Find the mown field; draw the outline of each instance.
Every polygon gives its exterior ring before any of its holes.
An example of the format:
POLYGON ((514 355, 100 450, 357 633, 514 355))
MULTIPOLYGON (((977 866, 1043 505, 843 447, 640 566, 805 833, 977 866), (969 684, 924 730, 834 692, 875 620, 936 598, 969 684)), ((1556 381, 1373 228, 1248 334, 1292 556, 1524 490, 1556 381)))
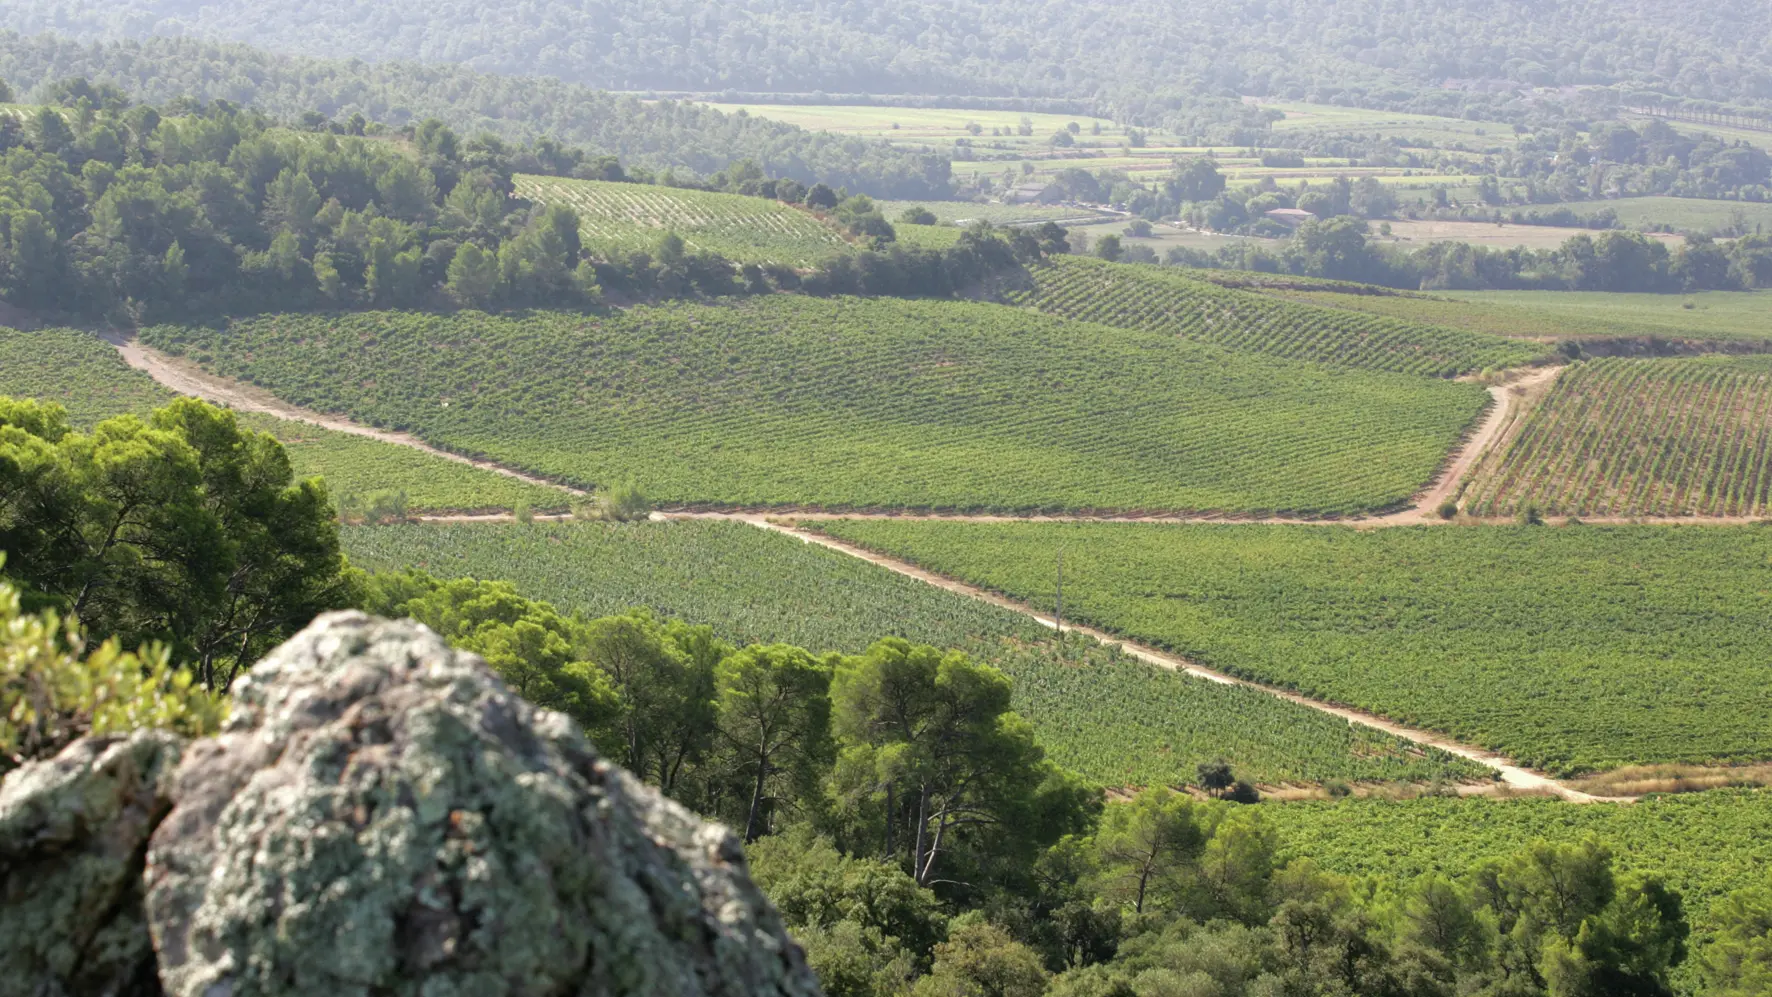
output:
POLYGON ((1395 506, 1425 485, 1488 400, 1482 387, 1377 372, 1338 370, 1224 350, 1167 334, 1073 323, 1003 306, 937 301, 826 299, 779 295, 721 304, 634 308, 606 316, 560 313, 434 315, 406 312, 253 317, 211 327, 165 326, 144 330, 147 343, 198 358, 220 373, 249 379, 292 402, 415 433, 454 452, 484 455, 584 486, 634 478, 666 504, 992 510, 1284 510, 1343 513, 1395 506))
MULTIPOLYGON (((242 414, 241 421, 259 431, 271 433, 285 444, 295 473, 300 477, 323 476, 335 500, 369 496, 375 492, 404 491, 412 511, 509 509, 522 502, 538 510, 564 506, 565 494, 557 489, 537 487, 408 448, 259 414, 242 414)), ((0 326, 0 395, 38 398, 63 404, 76 428, 88 428, 106 418, 123 414, 145 415, 176 397, 146 374, 129 367, 110 346, 89 333, 66 329, 21 331, 0 326)))
POLYGON ((543 204, 565 204, 580 214, 582 244, 594 254, 618 258, 633 252, 653 252, 665 231, 675 231, 692 251, 710 250, 736 261, 810 267, 850 247, 834 228, 805 210, 764 198, 648 185, 520 175, 515 178, 517 196, 543 204))
POLYGON ((1464 508, 1475 516, 1507 516, 1531 506, 1545 514, 1602 517, 1765 516, 1772 479, 1772 371, 1765 358, 1749 358, 1745 364, 1717 356, 1700 360, 1603 359, 1576 365, 1560 375, 1548 396, 1535 408, 1503 454, 1468 489, 1464 508))
POLYGON ((1107 786, 1193 782, 1197 764, 1224 756, 1244 776, 1266 783, 1379 780, 1482 779, 1487 771, 1440 752, 1421 753, 1403 741, 1250 690, 1229 688, 1156 668, 1073 639, 1061 656, 1051 633, 1024 616, 940 590, 841 554, 742 524, 715 521, 617 525, 578 523, 425 525, 346 528, 342 539, 354 564, 373 569, 421 568, 444 577, 468 576, 513 580, 526 595, 596 616, 638 606, 712 627, 729 639, 743 643, 784 641, 816 649, 857 653, 885 635, 966 650, 1002 668, 1015 680, 1015 708, 1035 723, 1043 743, 1060 762, 1107 786))
POLYGON ((1438 377, 1525 364, 1540 356, 1539 348, 1457 329, 1437 328, 1341 310, 1302 307, 1261 295, 1223 287, 1172 269, 1107 264, 1099 260, 1059 257, 1034 269, 1035 288, 1011 298, 1017 303, 1063 317, 1164 334, 1269 355, 1324 364, 1438 377))
MULTIPOLYGON (((1403 249, 1416 249, 1435 242, 1456 242, 1496 249, 1507 249, 1523 246, 1530 249, 1551 250, 1557 249, 1570 239, 1582 235, 1591 237, 1598 233, 1589 229, 1540 225, 1504 224, 1480 221, 1436 220, 1394 220, 1387 223, 1392 231, 1390 237, 1376 236, 1378 241, 1393 243, 1403 249)), ((1680 235, 1656 234, 1649 237, 1660 241, 1675 251, 1686 241, 1680 235)))
POLYGON ((1053 600, 1055 556, 1064 551, 1066 615, 1151 642, 1218 668, 1445 732, 1555 772, 1570 773, 1636 763, 1738 761, 1772 757, 1772 701, 1764 693, 1764 668, 1772 597, 1772 529, 1753 527, 1423 527, 1360 531, 1337 527, 914 523, 845 521, 825 525, 829 533, 915 561, 925 567, 1043 605, 1053 600))
POLYGON ((965 201, 878 201, 878 205, 889 221, 897 225, 900 217, 906 209, 918 208, 930 211, 941 223, 963 226, 979 220, 1000 226, 1033 224, 1048 221, 1060 221, 1092 216, 1094 212, 1052 205, 984 203, 965 201))
POLYGON ((1294 803, 1263 808, 1264 817, 1279 834, 1286 856, 1307 856, 1325 868, 1346 875, 1372 876, 1385 883, 1398 883, 1432 871, 1461 877, 1484 859, 1503 859, 1539 839, 1576 844, 1591 833, 1612 849, 1617 870, 1657 874, 1682 893, 1697 949, 1714 929, 1713 903, 1734 890, 1765 885, 1772 862, 1772 839, 1765 832, 1772 823, 1772 791, 1715 791, 1707 793, 1649 798, 1634 804, 1573 805, 1552 799, 1418 799, 1403 801, 1352 799, 1331 803, 1294 803))
POLYGON ((1532 206, 1529 210, 1546 211, 1565 208, 1587 216, 1607 209, 1616 214, 1621 225, 1628 228, 1671 227, 1681 231, 1734 234, 1737 227, 1751 232, 1758 226, 1772 225, 1772 204, 1753 202, 1658 196, 1570 202, 1532 206))
POLYGON ((1643 339, 1717 341, 1765 341, 1772 338, 1772 292, 1704 292, 1688 295, 1632 294, 1597 292, 1437 291, 1420 295, 1392 296, 1341 293, 1331 290, 1275 290, 1266 293, 1292 301, 1499 336, 1544 340, 1643 339))

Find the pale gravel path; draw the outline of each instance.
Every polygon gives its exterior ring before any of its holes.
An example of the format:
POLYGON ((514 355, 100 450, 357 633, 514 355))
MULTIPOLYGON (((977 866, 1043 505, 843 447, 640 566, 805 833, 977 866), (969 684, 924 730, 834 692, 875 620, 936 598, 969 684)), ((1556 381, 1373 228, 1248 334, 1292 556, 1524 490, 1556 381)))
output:
MULTIPOLYGON (((585 493, 498 464, 440 450, 409 434, 380 430, 290 405, 262 390, 221 377, 114 333, 104 336, 128 363, 169 389, 241 411, 255 412, 412 448, 529 483, 559 488, 579 496, 585 493)), ((1481 764, 1496 772, 1501 784, 1518 791, 1549 793, 1580 804, 1608 801, 1570 788, 1552 778, 1514 764, 1504 756, 1384 719, 1376 714, 1313 699, 1289 690, 1237 678, 1161 650, 1089 627, 1066 624, 1063 630, 1082 634, 1145 662, 1221 684, 1246 687, 1481 764)), ((1071 522, 1108 521, 1170 523, 1248 522, 1385 526, 1439 521, 1434 509, 1509 426, 1516 407, 1506 385, 1490 388, 1496 400, 1479 428, 1413 507, 1388 516, 1352 521, 1289 519, 1250 520, 1227 517, 1026 517, 810 513, 786 513, 789 518, 811 521, 856 518, 997 522, 1071 522)), ((953 593, 977 599, 1029 617, 1050 628, 1058 622, 1027 605, 877 553, 755 513, 733 512, 670 512, 655 514, 660 519, 717 519, 739 522, 833 550, 953 593)), ((510 515, 450 515, 420 518, 435 522, 509 522, 510 515)), ((1555 377, 1556 368, 1529 375, 1527 380, 1555 377)))

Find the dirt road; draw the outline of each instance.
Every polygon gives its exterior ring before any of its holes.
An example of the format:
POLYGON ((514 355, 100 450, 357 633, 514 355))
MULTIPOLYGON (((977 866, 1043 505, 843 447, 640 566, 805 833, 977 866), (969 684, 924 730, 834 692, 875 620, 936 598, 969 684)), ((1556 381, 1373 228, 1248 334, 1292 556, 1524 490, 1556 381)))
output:
MULTIPOLYGON (((409 434, 378 430, 290 405, 259 389, 219 377, 123 337, 106 336, 127 362, 170 389, 242 411, 257 412, 412 448, 538 485, 562 486, 512 469, 440 450, 409 434)), ((1236 678, 1160 650, 1087 627, 1066 624, 1065 631, 1083 634, 1151 664, 1227 685, 1242 685, 1349 721, 1382 730, 1412 743, 1438 748, 1493 769, 1506 787, 1522 791, 1551 793, 1575 802, 1600 802, 1601 798, 1582 793, 1493 753, 1386 720, 1374 714, 1310 698, 1288 690, 1236 678)), ((720 519, 741 522, 840 552, 939 588, 1027 615, 1050 628, 1058 622, 1029 606, 830 537, 772 519, 761 513, 725 512, 657 513, 661 519, 720 519)), ((1401 525, 1408 522, 1438 522, 1434 509, 1489 447, 1504 434, 1515 414, 1515 394, 1504 387, 1491 388, 1497 399, 1476 432, 1443 471, 1437 482, 1409 509, 1386 517, 1352 521, 1355 526, 1401 525)), ((1080 521, 1090 517, 1009 517, 932 515, 895 518, 1005 522, 1080 521)), ((1195 523, 1236 521, 1223 517, 1149 517, 1124 521, 1195 523)), ((509 522, 509 515, 432 516, 438 522, 509 522)), ((787 517, 809 521, 859 517, 855 514, 791 513, 787 517)), ((1268 520, 1264 522, 1335 523, 1330 520, 1268 520)), ((1555 370, 1532 375, 1544 380, 1555 375, 1555 370)))

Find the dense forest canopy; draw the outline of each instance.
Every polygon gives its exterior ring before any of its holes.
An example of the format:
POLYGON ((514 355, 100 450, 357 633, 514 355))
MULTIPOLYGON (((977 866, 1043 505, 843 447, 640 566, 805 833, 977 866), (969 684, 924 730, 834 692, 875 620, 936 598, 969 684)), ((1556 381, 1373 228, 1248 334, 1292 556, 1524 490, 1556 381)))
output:
POLYGON ((23 97, 44 97, 50 85, 73 77, 115 85, 137 102, 161 104, 183 98, 203 102, 220 99, 258 109, 274 119, 293 120, 309 112, 342 119, 357 115, 399 127, 435 117, 468 136, 484 131, 517 142, 545 137, 619 157, 630 165, 708 174, 749 158, 773 176, 825 182, 880 196, 916 198, 948 195, 949 161, 894 148, 886 143, 811 132, 790 125, 679 102, 646 102, 552 79, 499 76, 454 66, 329 60, 272 55, 240 45, 160 38, 114 44, 82 44, 48 36, 28 37, 0 31, 0 75, 23 97))
POLYGON ((980 0, 824 3, 817 0, 568 0, 503 6, 458 0, 11 0, 8 25, 27 33, 50 31, 87 39, 180 35, 239 40, 298 55, 462 64, 479 71, 546 75, 607 88, 977 94, 1117 98, 1123 109, 1162 94, 1263 95, 1395 105, 1426 98, 1449 108, 1530 87, 1629 84, 1683 97, 1723 101, 1772 100, 1772 7, 1749 0, 1274 0, 987 3, 980 0))

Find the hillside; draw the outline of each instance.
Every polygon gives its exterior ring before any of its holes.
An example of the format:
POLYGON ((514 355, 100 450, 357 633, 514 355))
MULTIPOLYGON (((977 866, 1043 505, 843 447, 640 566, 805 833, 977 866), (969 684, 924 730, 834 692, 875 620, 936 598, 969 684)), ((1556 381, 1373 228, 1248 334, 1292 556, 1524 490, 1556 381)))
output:
POLYGON ((639 307, 603 316, 550 313, 430 315, 409 312, 260 316, 205 327, 157 326, 142 332, 146 343, 196 359, 221 374, 250 379, 290 402, 416 433, 435 444, 590 486, 637 476, 660 502, 678 504, 1034 511, 1071 509, 1353 512, 1396 506, 1424 486, 1488 400, 1482 387, 1374 372, 1338 371, 1178 340, 1169 335, 1062 321, 1000 306, 953 302, 770 295, 726 304, 639 307))
POLYGON ((1116 632, 1151 641, 1209 665, 1443 731, 1552 771, 1579 771, 1623 764, 1766 760, 1772 711, 1756 677, 1763 661, 1761 620, 1772 599, 1772 532, 1752 527, 1421 527, 1361 531, 1313 526, 915 523, 845 521, 824 525, 828 532, 908 559, 927 568, 1043 605, 1053 598, 1052 558, 1061 547, 1066 553, 1066 613, 1116 632))
POLYGON ((654 186, 520 175, 515 178, 515 195, 537 203, 570 207, 579 216, 584 249, 603 259, 620 259, 632 252, 652 252, 666 230, 682 236, 689 252, 711 251, 735 262, 783 265, 806 269, 850 248, 832 225, 828 225, 809 212, 772 199, 654 186))
POLYGON ((1548 396, 1534 409, 1505 450, 1469 485, 1464 510, 1478 516, 1511 516, 1530 506, 1545 515, 1596 517, 1765 516, 1772 491, 1772 469, 1766 466, 1772 443, 1772 358, 1758 356, 1693 360, 1602 360, 1575 366, 1560 376, 1548 396))
MULTIPOLYGON (((1247 351, 1337 366, 1446 377, 1487 369, 1521 366, 1540 358, 1542 349, 1489 335, 1322 308, 1301 307, 1217 283, 1225 276, 1150 266, 1113 265, 1089 258, 1057 257, 1033 270, 1034 288, 1009 296, 1011 301, 1067 318, 1172 335, 1247 351)), ((1360 295, 1332 295, 1337 300, 1360 295)))
POLYGON ((1549 4, 1517 0, 1479 4, 1450 0, 1387 0, 1379 4, 1293 0, 1220 4, 1102 3, 1048 0, 1030 6, 954 0, 907 5, 825 5, 786 0, 709 3, 564 0, 492 11, 465 0, 208 0, 19 0, 9 6, 9 26, 22 32, 61 31, 86 39, 175 33, 239 40, 306 56, 456 63, 491 72, 547 75, 604 88, 665 90, 1029 95, 1089 98, 1106 95, 1139 104, 1147 93, 1328 97, 1355 103, 1457 105, 1491 88, 1629 83, 1710 100, 1763 100, 1772 63, 1761 43, 1772 27, 1766 5, 1740 0, 1718 2, 1627 0, 1549 4), (1448 79, 1477 81, 1470 96, 1451 89, 1428 97, 1448 79), (1710 32, 1706 24, 1731 24, 1728 32, 1710 32))
POLYGON ((66 78, 81 77, 118 86, 135 101, 159 104, 185 97, 202 103, 220 99, 255 108, 280 120, 293 120, 310 111, 342 120, 356 114, 397 127, 436 117, 469 137, 484 131, 509 140, 527 141, 542 137, 619 157, 630 166, 713 173, 740 159, 752 159, 771 175, 838 184, 875 195, 916 198, 948 196, 949 161, 894 149, 888 144, 822 134, 755 117, 725 114, 701 105, 673 102, 651 103, 548 77, 505 76, 456 65, 343 60, 339 49, 323 50, 313 57, 272 54, 240 44, 166 38, 84 45, 56 36, 28 36, 0 30, 0 76, 22 94, 66 78))
POLYGON ((1261 782, 1485 780, 1488 770, 1437 751, 1423 751, 1394 737, 1262 694, 1169 672, 1077 640, 1060 650, 1047 631, 1024 616, 938 589, 812 545, 735 522, 677 522, 620 525, 586 523, 417 525, 347 528, 342 541, 353 562, 369 569, 422 568, 441 575, 512 579, 524 594, 594 617, 642 605, 664 616, 712 627, 721 637, 743 643, 788 643, 815 649, 858 653, 883 635, 963 649, 1014 678, 1014 708, 1033 723, 1047 749, 1065 765, 1104 785, 1145 785, 1194 779, 1197 764, 1233 757, 1241 774, 1261 782))

